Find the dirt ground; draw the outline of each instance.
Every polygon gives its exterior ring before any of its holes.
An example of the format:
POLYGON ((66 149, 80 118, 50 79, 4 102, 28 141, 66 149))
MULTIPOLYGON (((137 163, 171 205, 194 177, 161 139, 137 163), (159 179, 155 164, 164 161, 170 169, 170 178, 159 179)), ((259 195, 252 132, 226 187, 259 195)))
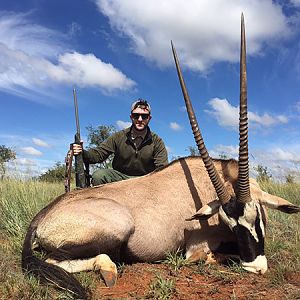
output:
POLYGON ((97 284, 95 289, 93 289, 93 295, 95 299, 168 299, 184 300, 205 299, 280 299, 300 299, 300 271, 291 273, 284 274, 284 277, 279 283, 271 269, 266 275, 257 275, 233 270, 227 267, 219 266, 212 267, 208 266, 199 267, 199 265, 184 266, 175 272, 171 266, 164 264, 135 264, 124 267, 122 273, 119 277, 116 285, 112 288, 105 287, 104 283, 97 280, 97 284), (173 281, 173 288, 167 288, 167 282, 173 281))

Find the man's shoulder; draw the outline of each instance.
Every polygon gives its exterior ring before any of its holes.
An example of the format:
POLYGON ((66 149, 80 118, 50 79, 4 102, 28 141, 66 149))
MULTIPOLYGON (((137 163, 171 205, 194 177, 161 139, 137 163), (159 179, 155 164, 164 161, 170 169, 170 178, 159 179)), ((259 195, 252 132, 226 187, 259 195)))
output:
POLYGON ((153 141, 163 141, 161 137, 156 133, 154 131, 150 130, 150 131, 153 141))
POLYGON ((128 134, 130 131, 130 127, 128 128, 126 128, 118 131, 111 135, 111 138, 114 139, 118 139, 128 135, 128 134))

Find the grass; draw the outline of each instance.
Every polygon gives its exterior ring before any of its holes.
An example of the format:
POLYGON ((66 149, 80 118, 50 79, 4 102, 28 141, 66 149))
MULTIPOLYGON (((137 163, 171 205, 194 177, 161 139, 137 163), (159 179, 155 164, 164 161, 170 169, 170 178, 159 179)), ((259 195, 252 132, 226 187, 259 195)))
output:
POLYGON ((185 255, 183 254, 182 250, 178 249, 177 250, 175 253, 170 253, 172 252, 167 253, 166 259, 162 261, 164 263, 168 265, 172 268, 173 271, 177 272, 181 267, 189 264, 189 262, 185 259, 185 255))
MULTIPOLYGON (((299 215, 289 215, 273 210, 269 210, 266 243, 266 254, 271 270, 267 274, 271 283, 278 285, 282 284, 285 280, 285 274, 288 272, 296 272, 300 270, 300 220, 299 215)), ((300 184, 276 184, 272 182, 261 183, 262 188, 269 193, 277 195, 288 200, 294 204, 300 205, 300 184)))
MULTIPOLYGON (((34 215, 43 207, 56 197, 64 192, 63 184, 48 183, 33 181, 2 180, 0 184, 0 300, 10 299, 14 300, 21 299, 43 300, 62 299, 73 299, 69 294, 56 291, 39 284, 35 278, 29 277, 24 277, 20 269, 21 251, 23 240, 28 226, 34 215)), ((266 275, 270 286, 279 286, 287 282, 287 274, 300 271, 300 220, 299 215, 289 215, 268 209, 268 221, 266 243, 266 253, 270 268, 266 275)), ((300 184, 278 184, 271 182, 265 182, 261 184, 264 190, 282 197, 300 206, 300 184)), ((217 266, 208 266, 200 262, 197 266, 198 273, 207 276, 222 279, 226 284, 236 276, 241 277, 246 275, 239 265, 233 264, 228 267, 225 272, 220 272, 217 266)), ((155 280, 149 286, 152 299, 169 299, 174 291, 175 281, 156 274, 155 280)), ((178 251, 173 254, 169 253, 163 263, 168 265, 176 274, 180 272, 181 267, 187 264, 182 252, 178 251)), ((93 290, 96 284, 87 273, 82 273, 77 276, 83 285, 93 290)), ((126 266, 122 264, 118 266, 119 273, 123 272, 126 266)))
POLYGON ((42 300, 55 299, 68 299, 66 294, 61 293, 54 291, 49 292, 48 288, 39 284, 35 278, 31 277, 24 278, 20 268, 21 262, 21 252, 23 240, 28 226, 34 215, 43 207, 58 195, 62 193, 64 189, 62 185, 31 181, 4 180, 0 182, 0 283, 0 299, 38 299, 42 300))
POLYGON ((155 279, 151 282, 150 286, 150 290, 146 298, 148 298, 158 300, 165 300, 170 299, 171 296, 173 291, 174 291, 174 287, 175 281, 171 279, 164 278, 161 274, 156 274, 156 275, 155 279))

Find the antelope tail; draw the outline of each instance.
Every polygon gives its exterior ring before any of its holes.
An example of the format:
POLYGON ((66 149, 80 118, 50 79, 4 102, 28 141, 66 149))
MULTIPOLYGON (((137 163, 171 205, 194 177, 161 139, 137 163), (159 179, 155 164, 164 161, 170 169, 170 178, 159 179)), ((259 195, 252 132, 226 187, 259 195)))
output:
MULTIPOLYGON (((33 243, 37 227, 36 225, 39 218, 40 214, 38 214, 31 224, 28 230, 23 244, 22 255, 22 269, 25 274, 33 275, 38 278, 41 282, 45 283, 49 283, 60 289, 67 291, 73 294, 74 299, 89 299, 89 292, 85 290, 73 275, 67 272, 61 268, 50 264, 34 256, 33 249, 33 243)), ((40 211, 43 212, 44 210, 40 211)))

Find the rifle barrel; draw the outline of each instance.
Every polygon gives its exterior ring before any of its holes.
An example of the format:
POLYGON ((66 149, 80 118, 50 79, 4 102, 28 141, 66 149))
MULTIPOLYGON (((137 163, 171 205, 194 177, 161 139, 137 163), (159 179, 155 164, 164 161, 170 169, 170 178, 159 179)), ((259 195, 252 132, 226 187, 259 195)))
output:
POLYGON ((80 143, 80 128, 79 121, 78 108, 77 97, 76 93, 76 89, 75 88, 73 89, 74 101, 75 113, 76 125, 77 133, 77 137, 79 140, 80 143))

